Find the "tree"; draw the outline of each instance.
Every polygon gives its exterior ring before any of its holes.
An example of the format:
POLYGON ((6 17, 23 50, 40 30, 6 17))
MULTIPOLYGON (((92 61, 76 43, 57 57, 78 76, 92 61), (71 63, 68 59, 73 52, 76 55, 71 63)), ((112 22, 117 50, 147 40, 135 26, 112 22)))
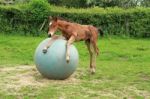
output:
POLYGON ((150 7, 150 0, 141 0, 141 6, 148 7, 150 7))
POLYGON ((126 8, 140 6, 150 7, 150 0, 50 0, 48 1, 52 4, 63 6, 70 7, 78 7, 76 8, 85 7, 90 7, 97 6, 106 8, 107 7, 114 7, 116 6, 126 8))

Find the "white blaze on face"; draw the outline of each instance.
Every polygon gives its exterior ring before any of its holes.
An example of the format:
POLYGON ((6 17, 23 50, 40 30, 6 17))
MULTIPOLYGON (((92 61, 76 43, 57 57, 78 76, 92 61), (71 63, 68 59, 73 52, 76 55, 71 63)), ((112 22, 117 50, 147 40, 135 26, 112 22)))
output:
POLYGON ((50 22, 49 25, 50 27, 52 24, 52 22, 50 22))
MULTIPOLYGON (((51 34, 51 37, 54 33, 50 31, 49 30, 48 34, 51 34)), ((50 27, 52 24, 52 22, 50 22, 49 25, 50 27)))

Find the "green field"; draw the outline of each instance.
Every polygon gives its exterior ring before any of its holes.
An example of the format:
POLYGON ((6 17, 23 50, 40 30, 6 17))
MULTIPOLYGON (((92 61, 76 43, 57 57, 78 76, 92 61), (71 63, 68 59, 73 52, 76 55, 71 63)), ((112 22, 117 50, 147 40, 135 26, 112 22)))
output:
POLYGON ((49 80, 41 76, 37 71, 34 64, 33 59, 35 49, 37 46, 45 37, 39 37, 17 36, 8 36, 0 34, 0 99, 23 99, 21 98, 28 99, 150 99, 150 39, 137 39, 131 38, 111 37, 99 38, 98 45, 100 49, 100 54, 97 58, 97 63, 96 74, 90 75, 88 71, 89 67, 89 55, 86 47, 84 42, 79 42, 75 44, 79 52, 80 61, 76 72, 69 78, 65 80, 49 80))

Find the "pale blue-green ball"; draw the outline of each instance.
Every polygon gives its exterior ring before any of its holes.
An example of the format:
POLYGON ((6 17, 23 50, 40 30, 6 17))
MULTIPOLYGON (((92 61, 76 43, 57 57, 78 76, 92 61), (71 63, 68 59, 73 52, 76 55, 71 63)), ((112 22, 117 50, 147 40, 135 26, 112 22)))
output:
POLYGON ((69 49, 70 49, 70 60, 68 64, 66 61, 66 45, 67 41, 65 40, 59 39, 53 42, 51 46, 48 49, 47 53, 43 53, 43 49, 46 45, 50 39, 51 38, 46 38, 48 39, 43 40, 38 46, 36 49, 34 59, 36 66, 39 72, 44 76, 51 79, 65 79, 69 77, 76 69, 78 64, 79 56, 78 57, 78 52, 74 45, 71 45, 69 49))

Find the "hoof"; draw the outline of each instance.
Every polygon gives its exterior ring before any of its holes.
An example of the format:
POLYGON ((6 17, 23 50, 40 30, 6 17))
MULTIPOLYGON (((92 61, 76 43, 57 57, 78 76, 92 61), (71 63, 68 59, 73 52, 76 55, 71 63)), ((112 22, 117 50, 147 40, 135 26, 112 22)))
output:
POLYGON ((66 62, 69 63, 70 59, 70 57, 68 55, 66 58, 66 62))
POLYGON ((47 49, 43 49, 43 53, 47 53, 47 49))
POLYGON ((90 72, 91 74, 95 74, 96 70, 95 72, 95 68, 90 68, 90 72))

